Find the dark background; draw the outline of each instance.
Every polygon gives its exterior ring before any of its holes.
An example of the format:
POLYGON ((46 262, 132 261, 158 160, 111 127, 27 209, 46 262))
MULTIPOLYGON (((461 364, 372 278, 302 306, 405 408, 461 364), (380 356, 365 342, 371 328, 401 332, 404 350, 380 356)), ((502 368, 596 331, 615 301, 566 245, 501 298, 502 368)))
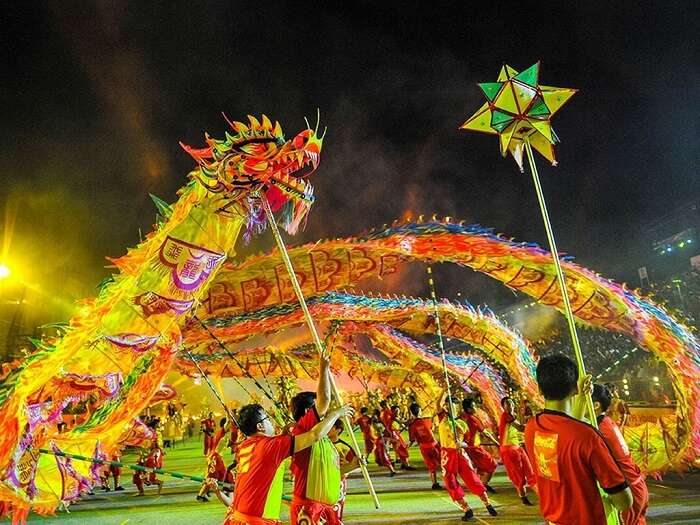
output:
MULTIPOLYGON (((106 275, 104 255, 118 256, 150 229, 156 215, 148 192, 172 202, 193 162, 178 146, 178 139, 199 147, 205 130, 220 138, 226 128, 221 111, 235 119, 265 113, 281 122, 288 137, 304 128, 303 115, 314 121, 317 106, 327 130, 321 166, 313 180, 318 199, 305 232, 289 242, 355 234, 412 212, 450 216, 489 226, 521 241, 546 242, 529 175, 520 175, 512 159, 501 159, 496 138, 458 131, 458 126, 483 103, 476 82, 494 81, 502 62, 521 70, 541 59, 541 83, 581 90, 552 120, 562 143, 557 149, 559 168, 537 158, 560 249, 577 256, 577 261, 607 276, 635 284, 637 266, 649 263, 650 231, 680 208, 700 198, 698 176, 698 8, 690 2, 402 2, 398 8, 383 2, 310 3, 298 2, 7 2, 2 8, 2 57, 0 173, 2 177, 3 255, 36 293, 32 311, 43 320, 61 320, 70 316, 74 299, 94 294, 94 286, 106 275)), ((435 273, 440 294, 504 308, 516 299, 498 285, 465 269, 441 268, 435 273)), ((396 291, 426 295, 423 270, 415 268, 390 284, 396 291)), ((270 235, 265 235, 240 252, 270 248, 270 235)))

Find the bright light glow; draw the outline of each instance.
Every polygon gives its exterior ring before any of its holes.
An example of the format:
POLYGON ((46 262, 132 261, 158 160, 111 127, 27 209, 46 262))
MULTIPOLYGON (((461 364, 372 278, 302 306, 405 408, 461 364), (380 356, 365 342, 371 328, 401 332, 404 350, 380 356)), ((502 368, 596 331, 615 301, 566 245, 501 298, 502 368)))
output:
POLYGON ((686 242, 689 244, 693 243, 692 242, 692 239, 688 239, 686 242))
POLYGON ((685 244, 684 240, 683 242, 680 242, 679 245, 680 248, 684 248, 685 244))
POLYGON ((3 263, 0 263, 0 280, 8 277, 12 274, 8 266, 3 263))
POLYGON ((626 383, 628 382, 627 378, 623 378, 623 383, 627 384, 626 383))
POLYGON ((653 381, 658 383, 659 382, 659 378, 656 376, 654 376, 653 379, 653 381))

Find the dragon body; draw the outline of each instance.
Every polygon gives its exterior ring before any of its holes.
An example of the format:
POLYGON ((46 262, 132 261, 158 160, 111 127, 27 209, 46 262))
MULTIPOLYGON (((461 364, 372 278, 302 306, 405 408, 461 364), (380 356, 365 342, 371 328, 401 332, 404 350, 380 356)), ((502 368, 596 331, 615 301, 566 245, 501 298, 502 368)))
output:
MULTIPOLYGON (((379 278, 396 273, 408 262, 449 263, 465 266, 494 278, 513 290, 531 296, 539 303, 562 311, 563 306, 550 253, 534 244, 515 242, 480 226, 419 218, 417 222, 397 223, 356 237, 328 240, 289 249, 303 292, 313 304, 317 295, 320 302, 331 301, 332 292, 353 286, 366 279, 379 278)), ((646 445, 640 445, 638 453, 646 459, 640 462, 649 471, 662 470, 683 461, 690 451, 700 456, 700 344, 692 331, 654 302, 573 262, 570 257, 564 257, 562 263, 572 307, 577 320, 583 326, 626 334, 642 348, 656 355, 666 364, 675 390, 676 414, 673 422, 664 422, 664 430, 654 435, 655 459, 649 463, 646 445)), ((267 312, 282 312, 293 299, 291 284, 282 274, 283 265, 275 251, 269 254, 251 257, 238 264, 225 267, 213 282, 203 300, 199 315, 211 318, 212 325, 237 320, 253 323, 267 312)), ((629 441, 641 442, 638 435, 649 435, 648 429, 626 428, 629 441)), ((397 305, 397 317, 401 318, 400 300, 397 305)), ((395 328, 406 329, 407 325, 392 324, 395 328)), ((446 323, 448 333, 451 320, 446 323)))

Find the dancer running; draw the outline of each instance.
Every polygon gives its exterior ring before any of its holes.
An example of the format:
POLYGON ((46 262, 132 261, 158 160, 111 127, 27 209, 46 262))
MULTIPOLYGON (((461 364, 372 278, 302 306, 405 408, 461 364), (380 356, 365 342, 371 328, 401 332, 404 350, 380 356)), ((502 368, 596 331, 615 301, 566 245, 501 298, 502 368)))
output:
POLYGON ((596 412, 599 430, 608 445, 613 456, 629 483, 634 502, 632 506, 621 514, 624 525, 643 525, 647 522, 645 517, 649 501, 649 496, 645 478, 640 469, 631 456, 626 442, 618 426, 607 413, 611 405, 612 395, 608 388, 600 384, 594 384, 592 398, 596 412))
POLYGON ((561 354, 545 356, 539 361, 536 374, 539 388, 545 399, 545 409, 526 425, 525 436, 527 452, 536 468, 537 483, 541 515, 551 523, 587 525, 606 525, 605 511, 598 486, 607 494, 613 506, 623 512, 632 506, 633 498, 627 482, 604 440, 594 428, 579 420, 585 409, 585 393, 590 391, 590 375, 580 379, 576 364, 569 358, 561 354))
POLYGON ((376 464, 389 469, 389 476, 392 477, 396 474, 393 464, 389 455, 387 443, 384 436, 384 429, 383 425, 380 421, 380 414, 378 409, 375 409, 372 419, 372 425, 375 437, 374 446, 374 455, 376 464))
MULTIPOLYGON (((439 422, 438 428, 441 450, 442 473, 445 486, 453 501, 457 503, 464 512, 463 521, 468 521, 474 518, 474 513, 464 498, 464 490, 458 480, 458 476, 462 478, 463 482, 470 491, 482 500, 489 514, 495 517, 498 513, 490 502, 486 493, 486 489, 478 476, 464 450, 467 446, 459 437, 464 435, 467 428, 463 421, 451 418, 448 397, 444 396, 442 411, 438 414, 439 422)), ((457 403, 458 399, 453 399, 452 403, 457 403)))
POLYGON ((432 489, 437 490, 442 488, 437 480, 437 471, 441 466, 439 446, 432 431, 432 417, 421 417, 421 408, 417 403, 413 403, 409 406, 409 410, 414 418, 408 425, 409 442, 416 442, 419 446, 420 451, 429 473, 432 484, 432 489))
POLYGON ((208 498, 210 491, 209 484, 209 480, 215 480, 219 482, 224 482, 227 475, 227 469, 222 456, 219 451, 219 447, 223 439, 227 432, 227 418, 221 418, 219 425, 219 429, 216 433, 211 444, 211 449, 207 457, 207 472, 204 480, 196 497, 196 500, 202 502, 208 502, 208 498))
POLYGON ((354 415, 351 407, 344 406, 329 412, 325 418, 308 432, 295 435, 288 434, 276 435, 273 424, 265 410, 259 404, 252 404, 241 408, 239 417, 240 429, 247 438, 238 446, 238 470, 234 492, 232 496, 225 494, 214 480, 209 481, 210 486, 222 503, 229 507, 223 525, 283 525, 279 518, 284 477, 284 460, 292 455, 309 449, 313 444, 326 437, 336 420, 341 417, 354 415))
POLYGON ((213 412, 209 412, 207 418, 203 419, 200 424, 201 430, 203 434, 203 452, 204 456, 208 456, 208 455, 211 450, 214 436, 215 428, 215 422, 213 418, 213 412))
POLYGON ((401 433, 401 424, 399 421, 399 407, 396 405, 392 405, 391 410, 392 414, 387 431, 388 438, 395 452, 396 458, 400 462, 402 470, 415 470, 415 467, 410 465, 408 447, 401 433))
POLYGON ((500 447, 500 453, 507 475, 515 487, 523 504, 527 506, 533 505, 528 498, 527 493, 528 486, 534 489, 536 485, 536 478, 531 464, 527 455, 521 446, 523 426, 514 416, 515 408, 513 400, 509 397, 505 397, 500 401, 504 411, 501 416, 499 425, 500 447))
POLYGON ((356 423, 362 431, 365 447, 365 454, 367 459, 374 449, 376 437, 372 423, 372 419, 368 414, 368 408, 363 406, 360 410, 360 416, 356 421, 356 423))
POLYGON ((464 438, 467 445, 466 452, 486 489, 490 493, 496 493, 495 489, 488 484, 497 468, 497 462, 489 452, 481 446, 476 444, 476 439, 480 434, 482 435, 497 445, 496 440, 486 431, 482 422, 476 414, 473 398, 465 398, 462 402, 463 413, 461 417, 466 423, 468 428, 464 438))

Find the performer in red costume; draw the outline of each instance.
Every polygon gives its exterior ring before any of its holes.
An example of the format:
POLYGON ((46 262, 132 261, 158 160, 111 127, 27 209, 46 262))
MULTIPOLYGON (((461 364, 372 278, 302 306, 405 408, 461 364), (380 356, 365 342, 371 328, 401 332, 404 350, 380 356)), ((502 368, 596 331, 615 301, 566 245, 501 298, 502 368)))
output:
POLYGON ((374 431, 375 438, 374 447, 374 453, 375 461, 377 465, 385 467, 389 469, 389 476, 392 477, 396 474, 393 464, 389 455, 387 444, 384 435, 384 429, 382 424, 379 419, 380 417, 379 410, 376 409, 372 418, 372 424, 374 431))
POLYGON ((215 480, 221 482, 225 482, 227 471, 223 458, 218 449, 227 432, 227 418, 221 418, 219 425, 219 429, 216 433, 211 444, 211 449, 207 457, 207 472, 204 480, 196 497, 196 501, 205 502, 209 501, 207 498, 210 492, 208 480, 215 480))
POLYGON ((360 410, 360 416, 355 422, 360 428, 362 432, 364 440, 366 457, 369 457, 373 450, 376 437, 372 423, 372 419, 368 414, 368 408, 363 406, 360 410))
POLYGON ((408 446, 401 434, 401 424, 398 419, 399 413, 399 409, 398 405, 393 405, 391 408, 391 418, 387 420, 390 426, 388 428, 387 435, 398 460, 401 464, 401 468, 405 470, 415 470, 415 467, 410 465, 408 446))
MULTIPOLYGON (((451 497, 464 511, 463 521, 468 521, 474 519, 474 513, 464 498, 464 491, 458 480, 459 475, 470 491, 481 499, 490 515, 494 516, 498 514, 488 499, 485 488, 464 450, 467 445, 460 438, 468 428, 462 420, 457 419, 451 420, 448 399, 446 395, 441 403, 443 410, 437 415, 440 422, 438 428, 441 450, 442 473, 445 486, 451 497)), ((459 403, 455 398, 452 403, 459 403)))
MULTIPOLYGON (((319 478, 334 469, 340 470, 337 455, 328 439, 314 446, 315 457, 320 458, 318 464, 312 464, 312 451, 308 449, 294 455, 291 465, 291 469, 294 479, 292 502, 290 509, 290 517, 291 525, 316 525, 325 520, 326 525, 336 525, 338 521, 334 506, 339 499, 340 493, 330 494, 336 488, 330 487, 327 491, 325 483, 319 478), (328 448, 329 447, 336 456, 331 458, 328 448), (312 467, 314 472, 313 477, 309 474, 312 467)), ((322 420, 326 413, 331 399, 331 377, 329 356, 321 358, 319 383, 316 392, 300 392, 291 399, 291 410, 295 424, 292 430, 292 435, 299 435, 309 431, 322 420)), ((328 477, 339 477, 339 473, 335 472, 328 477)))
POLYGON ((442 488, 437 480, 437 471, 440 467, 441 463, 439 446, 432 432, 432 417, 421 417, 421 407, 416 403, 412 403, 409 407, 409 411, 414 416, 408 427, 409 435, 409 440, 411 443, 416 442, 419 446, 420 451, 429 473, 432 484, 432 489, 437 490, 442 488))
POLYGON ((353 451, 351 446, 340 438, 343 431, 343 425, 342 421, 336 421, 328 436, 335 446, 339 456, 341 477, 341 498, 335 506, 337 516, 339 521, 342 522, 347 491, 347 475, 351 472, 359 467, 359 459, 353 451))
POLYGON ((474 401, 470 398, 465 398, 462 402, 463 412, 460 417, 467 425, 467 432, 464 437, 464 440, 467 444, 466 452, 480 477, 482 482, 489 493, 497 493, 489 484, 489 483, 497 467, 497 462, 487 450, 476 444, 476 439, 479 434, 483 435, 489 439, 495 444, 498 444, 495 439, 487 433, 482 422, 475 413, 474 401))
POLYGON ((238 446, 238 471, 233 495, 229 496, 221 490, 214 479, 209 482, 210 487, 221 501, 229 507, 223 525, 283 525, 279 518, 281 505, 284 476, 284 460, 305 450, 326 436, 338 418, 353 415, 353 409, 348 406, 341 407, 328 413, 324 419, 305 433, 276 435, 274 427, 267 412, 259 404, 252 404, 241 408, 239 417, 240 431, 248 437, 238 446))
POLYGON ((215 423, 213 417, 213 413, 209 412, 207 418, 203 419, 200 424, 201 430, 203 434, 203 452, 206 457, 209 453, 212 445, 215 429, 215 423))
POLYGON ((545 401, 545 409, 530 420, 525 428, 525 440, 528 453, 537 469, 537 485, 541 514, 547 522, 582 525, 602 525, 607 522, 600 490, 606 493, 612 505, 622 512, 633 506, 633 498, 627 482, 601 435, 591 426, 578 419, 585 409, 585 393, 590 390, 590 375, 580 379, 576 364, 564 354, 544 356, 537 365, 537 382, 545 401))
POLYGON ((607 413, 611 405, 612 395, 605 385, 595 384, 593 388, 592 398, 597 415, 598 427, 620 469, 626 478, 632 493, 633 506, 621 513, 624 525, 646 525, 645 517, 649 501, 649 496, 645 478, 640 469, 631 457, 629 449, 619 428, 615 422, 607 413))
POLYGON ((523 504, 529 506, 533 505, 527 497, 527 487, 536 488, 536 477, 528 457, 521 445, 523 426, 514 416, 515 408, 513 401, 510 397, 505 397, 500 401, 504 411, 501 416, 499 425, 500 447, 500 453, 507 475, 515 487, 523 504))

